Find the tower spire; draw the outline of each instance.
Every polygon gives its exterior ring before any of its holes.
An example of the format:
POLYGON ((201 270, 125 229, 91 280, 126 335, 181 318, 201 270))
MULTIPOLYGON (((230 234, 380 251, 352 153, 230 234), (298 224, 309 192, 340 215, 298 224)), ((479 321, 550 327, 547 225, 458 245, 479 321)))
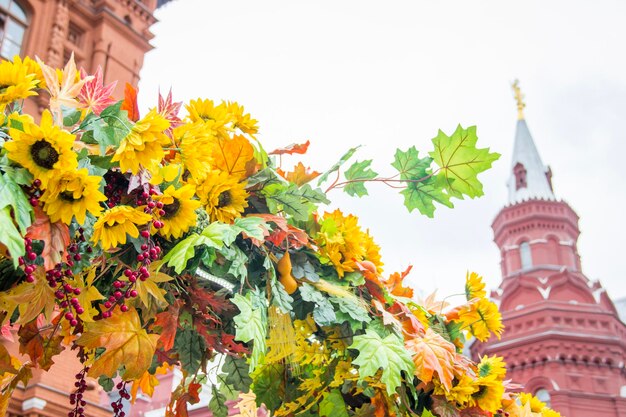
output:
POLYGON ((523 100, 525 96, 521 93, 521 89, 519 86, 519 80, 515 79, 511 86, 514 92, 514 94, 517 104, 518 116, 518 120, 523 120, 524 118, 523 110, 526 105, 525 104, 523 100))

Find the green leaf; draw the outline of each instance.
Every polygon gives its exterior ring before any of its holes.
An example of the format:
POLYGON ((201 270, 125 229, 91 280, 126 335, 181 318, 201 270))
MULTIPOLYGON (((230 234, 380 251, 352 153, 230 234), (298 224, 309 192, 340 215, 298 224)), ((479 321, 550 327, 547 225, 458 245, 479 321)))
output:
POLYGON ((4 175, 0 175, 0 209, 10 206, 13 210, 13 214, 19 229, 24 234, 32 222, 32 217, 33 209, 21 188, 6 172, 4 175))
POLYGON ((206 227, 202 232, 201 235, 209 239, 213 244, 207 243, 207 245, 214 248, 219 250, 225 245, 230 245, 237 238, 238 232, 231 227, 233 226, 218 222, 213 222, 206 227))
POLYGON ((316 208, 316 204, 321 203, 330 203, 325 194, 318 189, 312 189, 310 185, 306 184, 301 187, 293 183, 289 183, 288 185, 274 184, 265 187, 262 192, 266 199, 269 208, 272 213, 276 213, 282 210, 293 217, 296 221, 306 221, 310 215, 316 208))
POLYGON ((182 368, 189 374, 195 374, 200 369, 205 349, 206 349, 204 339, 196 331, 188 329, 178 329, 175 337, 174 348, 178 353, 182 368))
POLYGON ((76 109, 72 108, 69 108, 62 106, 63 120, 63 125, 68 127, 71 126, 75 125, 79 121, 81 116, 81 112, 76 109))
POLYGON ((25 247, 24 240, 14 224, 10 212, 11 208, 7 206, 0 210, 0 229, 2 232, 0 235, 0 243, 4 244, 10 252, 14 268, 18 268, 19 264, 18 257, 25 255, 25 247))
POLYGON ((450 200, 450 196, 443 191, 444 183, 442 178, 438 177, 432 177, 422 182, 412 182, 408 183, 406 188, 400 192, 404 197, 404 204, 410 212, 417 208, 423 214, 431 218, 434 216, 435 206, 434 201, 451 208, 453 204, 450 200))
POLYGON ((10 128, 16 129, 22 131, 23 133, 24 129, 23 124, 21 121, 14 118, 11 118, 10 121, 10 128))
POLYGON ((233 387, 235 390, 243 392, 248 392, 252 381, 250 374, 249 366, 243 358, 227 355, 222 370, 226 375, 225 382, 233 387))
POLYGON ((219 252, 224 255, 231 263, 228 272, 234 276, 240 279, 242 286, 248 274, 247 266, 248 258, 247 254, 240 249, 235 245, 231 247, 225 247, 219 252))
POLYGON ((339 390, 335 389, 325 395, 319 406, 319 413, 320 417, 349 417, 344 399, 339 390))
POLYGON ((387 395, 393 395, 401 383, 401 371, 405 371, 409 375, 413 375, 414 371, 414 364, 402 341, 398 336, 391 334, 382 339, 375 331, 368 329, 364 335, 354 336, 353 343, 349 348, 359 350, 359 355, 352 363, 359 366, 359 380, 362 381, 365 377, 373 376, 382 368, 381 380, 386 386, 387 395))
POLYGON ((167 263, 169 267, 174 267, 177 274, 180 274, 185 268, 189 259, 193 258, 195 254, 195 248, 199 243, 200 235, 196 234, 192 234, 181 241, 168 252, 163 258, 163 262, 167 263))
POLYGON ((331 297, 330 300, 331 302, 339 307, 339 310, 347 314, 354 320, 361 322, 370 322, 371 318, 368 313, 367 309, 362 305, 353 299, 345 297, 331 297))
POLYGON ((483 187, 476 175, 490 168, 493 162, 501 156, 497 153, 490 153, 488 148, 480 149, 476 147, 477 138, 475 125, 463 130, 460 124, 450 138, 439 129, 438 135, 432 140, 435 148, 430 154, 440 169, 438 175, 445 180, 444 187, 449 195, 461 199, 465 195, 471 198, 483 196, 483 187))
POLYGON ((248 236, 261 241, 265 240, 264 230, 268 229, 267 223, 260 217, 253 216, 249 217, 244 217, 235 219, 233 227, 237 229, 239 233, 245 232, 248 236))
POLYGON ((106 376, 106 375, 102 375, 98 378, 98 382, 101 387, 107 392, 111 392, 112 391, 115 384, 112 378, 106 376))
POLYGON ((309 302, 314 303, 316 307, 313 311, 313 317, 316 323, 322 326, 327 326, 333 324, 336 320, 335 310, 329 300, 319 291, 312 286, 306 283, 302 283, 300 287, 300 293, 303 300, 309 302))
POLYGON ((236 328, 236 335, 235 339, 246 343, 253 342, 253 347, 250 359, 250 370, 252 373, 264 357, 266 350, 267 322, 267 306, 259 300, 255 301, 253 297, 261 298, 252 291, 247 293, 245 297, 240 294, 236 294, 231 301, 238 307, 240 313, 233 318, 236 328))
POLYGON ((344 188, 344 191, 351 196, 355 196, 361 197, 369 194, 368 193, 364 183, 366 180, 370 180, 376 178, 378 174, 371 169, 370 168, 372 160, 368 160, 360 162, 356 162, 345 172, 345 176, 348 181, 357 181, 346 184, 344 188))
POLYGON ((427 171, 430 167, 433 159, 429 157, 419 158, 417 149, 413 146, 406 151, 396 150, 394 162, 391 165, 398 170, 401 180, 418 180, 428 175, 427 171))
POLYGON ((272 294, 272 304, 276 306, 284 313, 290 313, 293 309, 293 299, 286 291, 283 285, 276 278, 275 268, 269 257, 266 257, 263 264, 268 274, 268 278, 272 294))
POLYGON ((263 404, 271 411, 278 409, 283 402, 284 386, 283 388, 284 369, 282 365, 278 364, 272 364, 261 367, 258 372, 253 375, 254 382, 252 388, 256 396, 256 402, 259 407, 263 404))
POLYGON ((225 404, 227 399, 219 390, 216 384, 212 384, 211 388, 212 392, 212 397, 209 403, 209 408, 212 413, 214 417, 228 417, 228 408, 225 404))
POLYGON ((289 182, 282 177, 274 170, 270 168, 266 168, 261 170, 252 176, 247 179, 247 188, 251 188, 259 185, 263 188, 272 184, 285 185, 289 182))
POLYGON ((351 158, 353 154, 357 151, 360 146, 358 146, 350 149, 342 156, 338 162, 334 164, 331 168, 322 174, 318 180, 317 186, 319 186, 327 180, 330 174, 337 171, 345 162, 351 158))
POLYGON ((93 165, 91 159, 88 157, 86 157, 78 160, 78 169, 86 168, 88 171, 89 175, 98 176, 104 176, 104 175, 107 171, 107 169, 99 167, 93 165))

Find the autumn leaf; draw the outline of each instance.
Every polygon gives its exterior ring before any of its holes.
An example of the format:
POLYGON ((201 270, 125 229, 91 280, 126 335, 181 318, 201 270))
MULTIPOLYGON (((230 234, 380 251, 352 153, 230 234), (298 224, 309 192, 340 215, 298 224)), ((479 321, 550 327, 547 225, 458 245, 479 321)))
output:
POLYGON ((168 306, 170 307, 165 311, 157 314, 153 327, 161 327, 159 341, 165 351, 167 351, 173 348, 178 325, 179 307, 179 303, 168 306))
POLYGON ((51 359, 66 349, 61 343, 63 339, 63 335, 53 335, 51 331, 47 331, 41 332, 37 324, 37 319, 21 326, 18 332, 19 340, 19 352, 22 354, 27 354, 33 363, 38 363, 41 368, 47 371, 55 362, 51 359))
POLYGON ((432 410, 440 417, 459 417, 459 411, 455 405, 447 400, 444 396, 436 395, 432 395, 432 410))
POLYGON ((170 89, 166 98, 162 97, 160 90, 158 96, 157 112, 170 122, 170 125, 165 133, 171 134, 172 130, 182 124, 181 120, 178 116, 178 114, 182 105, 182 102, 173 102, 171 89, 170 89))
POLYGON ((74 287, 80 289, 80 294, 76 295, 75 296, 85 311, 79 316, 83 322, 94 322, 93 318, 99 314, 99 310, 93 306, 94 303, 105 298, 94 285, 92 285, 95 278, 96 268, 91 266, 86 272, 86 274, 77 274, 73 280, 67 280, 74 287))
POLYGON ((133 380, 131 391, 131 404, 135 403, 136 398, 139 388, 146 396, 153 397, 155 387, 159 385, 160 382, 156 376, 157 375, 164 375, 168 372, 173 369, 173 367, 164 363, 163 365, 156 368, 156 369, 153 375, 146 370, 139 379, 133 380))
POLYGON ((232 139, 226 138, 218 138, 213 148, 212 155, 214 162, 214 168, 221 170, 235 177, 242 178, 246 176, 249 172, 251 163, 254 163, 254 149, 248 140, 244 136, 238 135, 234 135, 232 139))
POLYGON ((126 366, 121 376, 125 380, 141 378, 144 372, 150 367, 159 335, 149 334, 142 328, 142 324, 136 310, 132 308, 123 314, 117 306, 110 318, 101 320, 91 323, 85 323, 85 330, 75 343, 89 349, 106 348, 105 352, 95 360, 89 372, 90 376, 97 377, 101 375, 112 377, 121 365, 126 366))
POLYGON ((41 255, 44 260, 44 266, 46 270, 51 270, 67 256, 67 248, 70 242, 69 227, 60 221, 52 224, 47 214, 39 207, 35 207, 35 220, 27 230, 26 237, 43 241, 44 243, 44 248, 41 255))
POLYGON ((298 154, 303 154, 307 151, 310 144, 309 139, 305 143, 299 144, 293 143, 285 147, 276 149, 273 151, 269 152, 269 155, 276 155, 291 154, 289 155, 298 154))
POLYGON ((413 361, 415 365, 415 373, 418 378, 424 382, 430 382, 433 378, 434 373, 438 374, 439 379, 447 390, 452 389, 452 384, 455 354, 455 346, 430 328, 428 328, 423 336, 418 336, 410 339, 405 342, 406 348, 413 357, 413 361))
POLYGON ((5 416, 7 413, 8 404, 13 392, 19 383, 23 383, 23 386, 27 386, 28 382, 32 377, 32 364, 28 361, 22 364, 17 358, 11 357, 11 362, 14 368, 0 375, 0 415, 5 416))
POLYGON ((19 317, 15 323, 20 324, 28 323, 36 319, 39 315, 43 311, 45 317, 50 320, 54 311, 55 305, 55 298, 54 291, 48 284, 43 267, 40 266, 35 269, 33 275, 35 279, 34 283, 23 282, 16 287, 4 293, 0 293, 0 305, 4 305, 7 311, 9 318, 17 307, 19 311, 19 317))
POLYGON ((79 94, 84 84, 92 80, 94 76, 88 76, 81 78, 76 68, 73 51, 69 60, 63 70, 60 84, 57 74, 56 69, 48 66, 36 56, 36 60, 41 68, 49 94, 50 92, 49 106, 57 125, 63 126, 63 118, 62 107, 78 108, 82 105, 76 98, 79 94))
POLYGON ((137 95, 138 91, 130 84, 126 83, 125 87, 124 96, 124 100, 122 104, 121 109, 126 111, 128 115, 128 119, 136 123, 140 119, 139 108, 138 109, 137 95))
POLYGON ((291 172, 285 172, 278 168, 277 168, 276 172, 288 181, 296 184, 299 186, 309 182, 320 175, 320 173, 316 171, 311 171, 311 169, 303 165, 300 161, 291 172))
POLYGON ((384 284, 390 292, 392 294, 400 297, 413 298, 413 289, 409 287, 403 287, 403 281, 405 277, 409 274, 412 268, 412 265, 410 265, 405 271, 401 273, 397 272, 390 275, 389 279, 384 282, 384 284))
MULTIPOLYGON (((78 98, 83 107, 97 115, 98 115, 107 107, 117 102, 112 96, 114 90, 117 84, 117 80, 105 86, 103 80, 102 68, 99 65, 91 80, 85 82, 80 91, 78 98)), ((80 73, 83 79, 87 78, 87 74, 85 70, 81 68, 80 73)))
POLYGON ((170 397, 170 401, 165 410, 165 417, 188 417, 187 404, 197 404, 200 400, 199 396, 202 385, 192 381, 189 386, 185 386, 185 380, 183 379, 178 387, 174 391, 170 397))

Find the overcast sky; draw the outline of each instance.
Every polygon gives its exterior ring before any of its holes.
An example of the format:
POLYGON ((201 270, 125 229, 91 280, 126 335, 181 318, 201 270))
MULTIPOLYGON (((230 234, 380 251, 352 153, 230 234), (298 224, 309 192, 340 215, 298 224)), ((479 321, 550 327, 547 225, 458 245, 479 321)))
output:
MULTIPOLYGON (((486 196, 457 203, 455 209, 437 208, 434 220, 405 211, 400 194, 383 186, 370 186, 370 197, 353 199, 333 190, 332 203, 359 216, 381 246, 387 273, 414 264, 410 283, 427 293, 438 287, 440 295, 461 292, 466 269, 482 273, 492 288, 500 283, 499 253, 492 239, 491 222, 506 200, 506 181, 509 171, 517 113, 509 82, 518 77, 526 100, 526 120, 545 164, 552 166, 555 194, 568 202, 581 217, 579 247, 585 274, 592 280, 599 279, 613 298, 626 297, 624 258, 626 194, 624 171, 626 100, 626 2, 620 1, 363 1, 257 1, 175 0, 157 11, 159 22, 153 28, 155 49, 146 55, 139 86, 141 107, 155 106, 157 89, 173 88, 174 98, 187 101, 198 97, 239 101, 260 123, 261 138, 267 150, 308 139, 312 143, 303 162, 323 172, 348 148, 362 144, 358 159, 374 158, 374 167, 380 174, 393 173, 390 163, 396 148, 416 147, 427 152, 439 128, 451 135, 457 124, 478 126, 479 144, 503 154, 492 170, 481 175, 486 196)), ((283 159, 285 168, 299 159, 283 159)))

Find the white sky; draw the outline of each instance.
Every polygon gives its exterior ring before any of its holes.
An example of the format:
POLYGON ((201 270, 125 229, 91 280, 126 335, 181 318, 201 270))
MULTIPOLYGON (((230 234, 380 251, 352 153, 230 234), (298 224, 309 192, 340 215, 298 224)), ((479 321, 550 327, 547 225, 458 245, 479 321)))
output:
MULTIPOLYGON (((322 172, 352 146, 365 145, 357 154, 359 160, 372 158, 379 174, 391 173, 394 150, 415 145, 421 151, 428 151, 439 127, 450 135, 458 123, 478 126, 479 143, 503 154, 492 170, 481 175, 486 196, 456 203, 456 209, 438 208, 434 220, 405 210, 400 194, 383 186, 370 186, 370 197, 352 199, 335 190, 330 196, 334 204, 359 216, 363 227, 368 227, 381 247, 387 273, 414 264, 410 283, 426 293, 438 288, 441 295, 461 292, 466 269, 482 273, 492 288, 500 283, 499 253, 492 239, 490 224, 506 200, 506 190, 517 112, 509 84, 518 77, 527 102, 526 119, 544 162, 552 167, 556 195, 570 203, 581 218, 579 248, 586 276, 601 281, 613 298, 626 296, 623 259, 626 222, 623 216, 626 198, 622 166, 626 140, 622 121, 626 115, 626 3, 622 1, 363 1, 257 1, 176 0, 156 12, 160 22, 153 27, 155 50, 146 55, 140 86, 140 106, 156 106, 156 91, 173 87, 174 99, 187 101, 198 97, 239 101, 260 122, 261 139, 268 150, 310 138, 312 144, 303 162, 322 172)), ((299 160, 284 158, 284 168, 299 160)))

